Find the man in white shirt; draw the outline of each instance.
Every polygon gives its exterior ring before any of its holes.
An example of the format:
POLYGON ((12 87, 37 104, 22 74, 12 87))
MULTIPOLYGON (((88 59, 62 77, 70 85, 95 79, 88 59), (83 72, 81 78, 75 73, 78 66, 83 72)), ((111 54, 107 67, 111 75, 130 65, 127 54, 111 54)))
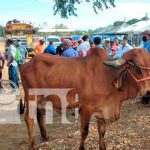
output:
POLYGON ((117 54, 114 56, 118 58, 119 57, 120 57, 126 52, 132 49, 133 47, 132 46, 128 44, 128 40, 127 36, 124 36, 123 40, 123 44, 119 47, 117 54))
POLYGON ((77 52, 80 57, 85 57, 87 53, 87 52, 90 48, 89 37, 88 35, 84 35, 82 38, 83 42, 77 47, 77 52))
MULTIPOLYGON (((9 38, 6 42, 6 46, 8 47, 8 61, 7 65, 9 70, 8 71, 9 76, 9 80, 13 82, 13 84, 14 82, 16 86, 19 87, 18 78, 18 65, 15 59, 16 53, 16 48, 13 44, 13 41, 10 39, 9 38)), ((15 88, 12 84, 10 85, 14 88, 15 88)))

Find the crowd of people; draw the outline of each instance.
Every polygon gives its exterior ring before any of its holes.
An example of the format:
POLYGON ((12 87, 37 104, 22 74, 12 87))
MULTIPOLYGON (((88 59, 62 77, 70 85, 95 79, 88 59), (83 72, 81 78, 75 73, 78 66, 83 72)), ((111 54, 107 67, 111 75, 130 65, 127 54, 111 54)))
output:
POLYGON ((72 42, 68 39, 64 39, 62 43, 56 48, 54 48, 53 43, 53 41, 50 41, 48 46, 46 48, 43 40, 40 40, 38 45, 35 48, 36 53, 39 54, 44 53, 48 53, 54 55, 58 55, 68 57, 84 57, 88 55, 93 51, 95 47, 103 48, 107 51, 110 58, 114 58, 121 57, 123 53, 124 53, 129 50, 132 49, 132 46, 128 44, 128 40, 127 36, 124 37, 121 45, 117 36, 115 39, 111 39, 107 38, 104 40, 104 43, 101 38, 102 37, 96 36, 93 41, 91 41, 89 36, 88 35, 84 35, 78 42, 78 46, 77 47, 73 47, 72 42))
MULTIPOLYGON (((44 53, 46 54, 59 55, 63 57, 83 57, 87 56, 91 54, 95 47, 103 48, 108 52, 108 56, 111 58, 117 58, 121 57, 124 53, 132 49, 133 48, 128 42, 128 37, 126 36, 125 35, 121 43, 118 37, 116 37, 113 39, 106 38, 104 41, 98 36, 95 37, 93 41, 91 41, 89 36, 88 35, 84 35, 78 42, 78 46, 77 47, 73 47, 72 42, 68 39, 64 39, 62 43, 56 48, 53 45, 53 41, 50 41, 47 47, 45 46, 45 42, 42 40, 39 41, 38 45, 35 46, 34 49, 37 55, 38 54, 44 53)), ((13 40, 9 39, 5 42, 8 50, 7 55, 7 61, 9 80, 13 81, 19 88, 19 82, 18 71, 22 64, 26 63, 27 54, 27 50, 25 47, 21 45, 21 40, 17 40, 14 44, 13 40), (22 55, 21 60, 17 61, 15 59, 16 51, 17 53, 16 49, 20 49, 19 50, 21 54, 22 55)), ((142 33, 142 44, 139 46, 144 48, 150 52, 150 31, 147 30, 142 33)), ((0 83, 1 83, 2 75, 2 69, 4 68, 5 58, 4 54, 0 51, 0 83)), ((1 88, 1 84, 0 85, 1 88)))
MULTIPOLYGON (((40 54, 41 53, 48 53, 53 55, 57 55, 69 57, 84 57, 88 55, 92 52, 95 47, 103 48, 107 51, 110 58, 118 58, 122 56, 123 54, 124 53, 133 48, 128 42, 128 36, 124 36, 123 40, 121 42, 118 37, 116 37, 113 39, 106 38, 106 39, 102 41, 101 37, 97 36, 95 37, 93 41, 91 41, 89 36, 88 35, 84 35, 78 42, 78 46, 76 47, 73 46, 72 42, 68 39, 64 39, 62 43, 56 48, 54 48, 53 43, 53 41, 50 41, 48 46, 46 48, 43 40, 40 40, 38 45, 35 48, 36 53, 40 54)), ((148 44, 149 42, 149 36, 148 36, 150 31, 146 31, 142 33, 142 42, 143 44, 139 47, 142 47, 150 51, 149 49, 150 45, 148 44)))

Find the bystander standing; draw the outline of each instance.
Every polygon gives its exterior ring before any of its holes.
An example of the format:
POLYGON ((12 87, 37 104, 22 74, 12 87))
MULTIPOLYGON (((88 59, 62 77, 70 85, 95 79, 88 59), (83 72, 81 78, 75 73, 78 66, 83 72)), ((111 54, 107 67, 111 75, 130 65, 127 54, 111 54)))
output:
POLYGON ((2 87, 1 83, 2 81, 2 71, 4 67, 5 59, 3 52, 0 51, 0 90, 2 87))
MULTIPOLYGON (((8 62, 7 64, 8 68, 9 80, 16 84, 17 87, 19 87, 18 78, 18 65, 16 61, 15 60, 16 52, 16 48, 13 44, 13 40, 9 39, 6 41, 6 45, 8 48, 8 62)), ((12 88, 16 88, 12 85, 11 83, 12 88)))

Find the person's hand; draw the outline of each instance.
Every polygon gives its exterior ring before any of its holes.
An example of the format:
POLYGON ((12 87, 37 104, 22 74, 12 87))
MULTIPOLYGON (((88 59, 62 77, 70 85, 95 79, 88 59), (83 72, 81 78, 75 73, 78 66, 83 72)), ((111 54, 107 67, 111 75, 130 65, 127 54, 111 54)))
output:
POLYGON ((0 66, 0 73, 2 71, 3 67, 4 66, 0 66))
POLYGON ((7 67, 11 66, 10 65, 10 63, 7 63, 7 67))

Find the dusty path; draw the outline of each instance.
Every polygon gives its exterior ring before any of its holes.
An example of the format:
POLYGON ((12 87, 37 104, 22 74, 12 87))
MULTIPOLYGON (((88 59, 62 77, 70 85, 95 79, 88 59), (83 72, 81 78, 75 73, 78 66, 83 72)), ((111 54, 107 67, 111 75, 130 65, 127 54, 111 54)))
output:
MULTIPOLYGON (((149 150, 150 142, 150 106, 146 107, 134 101, 129 101, 131 102, 126 102, 123 106, 121 113, 121 118, 119 121, 107 126, 108 129, 106 133, 105 139, 107 147, 107 150, 149 150)), ((34 129, 34 133, 37 150, 76 150, 79 145, 80 134, 79 129, 79 119, 74 119, 74 117, 70 115, 68 117, 72 124, 68 125, 60 125, 60 119, 59 115, 55 115, 55 123, 51 125, 47 125, 48 134, 50 138, 48 142, 44 143, 40 142, 40 134, 37 125, 37 123, 34 129)), ((24 121, 19 125, 11 125, 13 124, 5 125, 0 125, 0 150, 28 150, 27 137, 27 132, 26 127, 24 121)), ((86 150, 98 150, 98 144, 97 146, 98 137, 95 120, 93 118, 90 128, 90 133, 88 138, 86 142, 86 150)), ((23 121, 23 115, 22 118, 23 121)))

